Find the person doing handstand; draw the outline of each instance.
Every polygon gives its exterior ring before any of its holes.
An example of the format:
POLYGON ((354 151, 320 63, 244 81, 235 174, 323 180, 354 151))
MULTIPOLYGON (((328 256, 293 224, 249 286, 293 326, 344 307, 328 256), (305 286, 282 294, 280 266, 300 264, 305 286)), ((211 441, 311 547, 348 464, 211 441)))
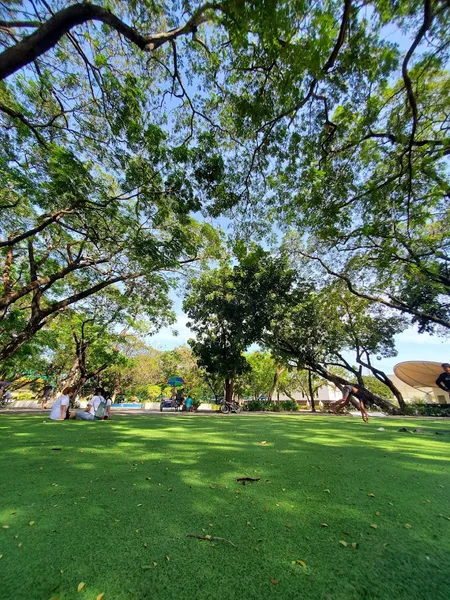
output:
POLYGON ((359 410, 361 411, 361 415, 364 422, 368 423, 368 414, 365 408, 363 400, 357 398, 356 401, 352 398, 353 394, 357 394, 359 390, 356 386, 352 385, 345 385, 342 390, 342 399, 338 401, 334 402, 330 404, 330 410, 336 415, 339 411, 350 403, 356 407, 359 401, 359 410))

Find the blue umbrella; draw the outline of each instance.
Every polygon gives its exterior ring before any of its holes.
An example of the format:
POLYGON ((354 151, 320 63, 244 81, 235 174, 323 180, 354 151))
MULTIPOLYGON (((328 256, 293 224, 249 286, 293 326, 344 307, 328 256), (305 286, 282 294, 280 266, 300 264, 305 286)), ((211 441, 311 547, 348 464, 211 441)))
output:
POLYGON ((172 376, 167 380, 167 384, 173 387, 177 387, 181 386, 185 384, 185 380, 181 377, 177 376, 172 376))

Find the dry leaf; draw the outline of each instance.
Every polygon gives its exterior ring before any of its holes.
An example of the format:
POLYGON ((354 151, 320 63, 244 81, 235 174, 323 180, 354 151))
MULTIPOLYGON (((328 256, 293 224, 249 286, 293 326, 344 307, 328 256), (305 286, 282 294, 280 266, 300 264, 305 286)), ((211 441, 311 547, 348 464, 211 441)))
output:
POLYGON ((7 525, 3 525, 2 528, 5 529, 9 529, 9 526, 7 525))
POLYGON ((370 497, 374 497, 376 496, 372 493, 369 493, 368 496, 370 497))
POLYGON ((145 542, 143 546, 145 547, 143 548, 148 548, 148 544, 146 543, 145 542))
POLYGON ((24 545, 23 544, 21 541, 18 545, 19 549, 20 548, 24 545))
POLYGON ((359 545, 357 542, 353 542, 352 545, 353 548, 356 549, 360 546, 359 545))
POLYGON ((168 488, 168 490, 166 491, 171 492, 172 490, 172 488, 168 488))
POLYGON ((168 556, 166 556, 166 560, 169 561, 170 561, 170 557, 168 556))
POLYGON ((102 600, 105 594, 106 593, 103 593, 99 594, 96 598, 96 600, 102 600))
POLYGON ((4 558, 3 557, 3 554, 0 554, 0 559, 4 558))
POLYGON ((346 541, 342 540, 338 542, 343 546, 346 547, 348 546, 348 543, 346 541))
POLYGON ((321 526, 325 528, 329 526, 328 525, 327 523, 321 523, 321 526))
POLYGON ((83 582, 81 582, 78 584, 77 591, 80 592, 85 588, 85 583, 83 582))
POLYGON ((297 558, 296 563, 300 564, 304 569, 306 567, 306 563, 302 560, 298 559, 297 558))
POLYGON ((118 489, 114 488, 111 488, 112 491, 116 491, 118 489))
POLYGON ((323 492, 330 493, 331 493, 329 489, 324 489, 323 492))
POLYGON ((276 584, 278 583, 278 580, 274 579, 270 579, 270 582, 275 585, 276 584))
POLYGON ((409 529, 411 529, 412 526, 410 524, 406 524, 405 523, 404 528, 409 529))
POLYGON ((157 566, 157 562, 153 561, 153 563, 152 563, 154 567, 157 566))
POLYGON ((142 503, 138 504, 137 503, 137 507, 141 507, 142 505, 142 503))
POLYGON ((263 440, 265 441, 261 441, 260 444, 263 445, 267 444, 267 441, 263 440))
POLYGON ((370 527, 374 529, 377 529, 377 525, 375 524, 371 524, 370 527))
POLYGON ((30 526, 32 526, 36 523, 34 521, 30 521, 28 524, 30 526))

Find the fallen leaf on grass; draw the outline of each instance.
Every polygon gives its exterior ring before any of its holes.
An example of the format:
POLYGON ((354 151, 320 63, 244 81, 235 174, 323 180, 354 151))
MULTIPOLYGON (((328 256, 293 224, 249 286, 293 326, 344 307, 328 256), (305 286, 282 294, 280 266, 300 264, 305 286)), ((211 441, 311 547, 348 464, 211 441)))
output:
POLYGON ((151 480, 151 477, 146 477, 146 480, 151 480))
POLYGON ((328 524, 326 523, 321 523, 321 527, 327 528, 328 526, 328 524))
POLYGON ((153 563, 152 563, 155 568, 157 566, 157 562, 153 561, 153 563))
POLYGON ((168 556, 166 556, 166 560, 169 561, 170 561, 170 557, 168 556))
POLYGON ((347 547, 348 545, 349 544, 345 541, 344 540, 340 540, 339 542, 342 546, 347 547))
POLYGON ((9 525, 3 525, 2 528, 5 529, 9 529, 9 525))
POLYGON ((370 527, 374 529, 377 529, 377 525, 375 524, 371 524, 370 527))
POLYGON ((138 504, 137 503, 137 507, 141 507, 142 505, 142 503, 138 504))
POLYGON ((146 543, 143 544, 144 548, 148 548, 148 544, 146 543))
POLYGON ((412 527, 410 524, 406 524, 405 523, 404 528, 409 529, 413 528, 412 527))
POLYGON ((265 441, 260 441, 260 444, 263 445, 267 444, 267 441, 263 440, 265 441))
POLYGON ((275 585, 276 583, 277 585, 279 581, 275 579, 270 579, 270 582, 275 585))
POLYGON ((306 567, 306 565, 305 561, 299 559, 298 558, 295 562, 299 564, 304 568, 306 567))
POLYGON ((112 491, 117 491, 117 489, 115 488, 111 488, 112 491))
POLYGON ((369 493, 368 496, 370 497, 374 497, 376 496, 372 493, 369 493))
POLYGON ((81 582, 78 584, 77 591, 80 592, 85 588, 85 583, 83 582, 81 582))
POLYGON ((28 524, 30 526, 32 526, 36 523, 34 521, 30 521, 28 524))
POLYGON ((0 554, 0 559, 4 558, 3 557, 3 554, 0 554))
POLYGON ((331 493, 329 489, 324 489, 323 492, 330 493, 331 493))
POLYGON ((102 600, 105 594, 106 593, 103 593, 99 594, 96 598, 96 600, 102 600))
POLYGON ((23 544, 21 541, 18 545, 19 549, 20 548, 24 545, 23 544))

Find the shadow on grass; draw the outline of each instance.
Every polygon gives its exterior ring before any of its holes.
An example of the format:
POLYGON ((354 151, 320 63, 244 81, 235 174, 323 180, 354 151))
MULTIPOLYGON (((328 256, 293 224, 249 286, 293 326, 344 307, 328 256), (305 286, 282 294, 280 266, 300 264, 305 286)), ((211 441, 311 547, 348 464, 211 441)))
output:
POLYGON ((414 435, 397 433, 402 421, 374 420, 367 426, 353 419, 265 416, 253 419, 232 416, 218 419, 185 415, 157 417, 133 417, 98 423, 44 423, 42 417, 7 417, 0 419, 2 462, 0 524, 10 528, 0 530, 2 597, 18 599, 80 598, 76 585, 86 582, 83 598, 91 599, 104 592, 106 600, 157 598, 381 598, 449 598, 450 588, 445 566, 450 548, 449 468, 450 425, 446 423, 407 422, 407 428, 422 427, 425 433, 414 435), (228 539, 238 547, 238 551, 225 542, 186 538, 187 533, 228 539), (261 477, 259 481, 244 487, 235 481, 238 476, 261 477), (437 437, 434 430, 447 433, 437 437))

